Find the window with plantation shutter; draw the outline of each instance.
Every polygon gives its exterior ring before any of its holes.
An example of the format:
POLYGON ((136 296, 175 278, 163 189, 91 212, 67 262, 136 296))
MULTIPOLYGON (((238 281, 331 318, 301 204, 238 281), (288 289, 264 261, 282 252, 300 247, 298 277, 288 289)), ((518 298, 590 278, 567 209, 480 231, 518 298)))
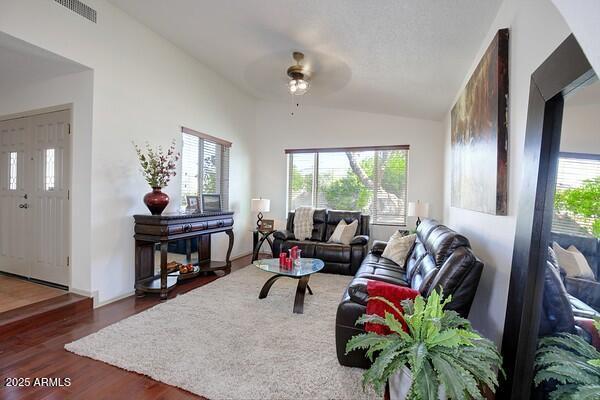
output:
POLYGON ((599 213, 600 207, 600 155, 572 153, 560 153, 559 160, 555 198, 555 210, 552 229, 555 232, 579 236, 593 236, 600 237, 600 217, 599 213))
POLYGON ((187 205, 186 196, 200 196, 204 194, 221 194, 222 209, 228 209, 229 205, 229 155, 231 143, 187 128, 182 128, 182 153, 181 202, 182 208, 187 205))
POLYGON ((370 215, 373 224, 406 225, 408 146, 382 146, 357 148, 285 150, 288 155, 288 209, 292 210, 300 206, 306 206, 342 210, 357 210, 370 215))

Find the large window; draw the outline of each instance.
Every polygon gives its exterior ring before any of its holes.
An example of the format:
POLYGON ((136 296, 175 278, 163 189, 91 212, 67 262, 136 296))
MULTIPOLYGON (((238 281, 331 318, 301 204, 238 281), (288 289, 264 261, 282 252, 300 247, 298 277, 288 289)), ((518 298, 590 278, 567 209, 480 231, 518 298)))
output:
POLYGON ((600 237, 600 155, 569 153, 561 153, 559 160, 557 183, 555 198, 555 211, 552 229, 555 232, 570 234, 580 236, 591 236, 600 237))
POLYGON ((371 215, 371 221, 376 224, 406 225, 408 146, 386 146, 382 147, 331 149, 287 150, 288 158, 288 209, 292 210, 300 206, 307 206, 343 210, 357 210, 371 215))
POLYGON ((227 209, 229 205, 229 150, 232 143, 182 127, 182 169, 181 202, 182 206, 186 206, 186 196, 208 194, 221 194, 222 208, 227 209))

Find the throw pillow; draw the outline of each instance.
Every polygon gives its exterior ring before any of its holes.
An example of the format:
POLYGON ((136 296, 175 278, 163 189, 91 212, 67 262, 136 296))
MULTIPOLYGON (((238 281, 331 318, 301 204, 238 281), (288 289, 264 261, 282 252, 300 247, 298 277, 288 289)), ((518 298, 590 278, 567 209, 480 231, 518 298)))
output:
POLYGON ((590 279, 595 279, 593 272, 582 253, 574 246, 572 245, 567 249, 562 248, 558 243, 554 242, 552 246, 558 260, 559 264, 565 271, 567 276, 572 277, 578 277, 590 279))
POLYGON ((342 219, 337 225, 328 242, 331 243, 338 243, 346 245, 349 245, 351 241, 355 236, 358 225, 358 221, 356 220, 352 221, 352 223, 348 224, 342 219))
POLYGON ((573 245, 570 245, 567 250, 573 253, 578 265, 580 270, 580 275, 578 276, 585 278, 595 280, 595 275, 588 262, 584 255, 573 245))
POLYGON ((405 265, 406 259, 416 239, 416 234, 413 234, 405 236, 400 231, 396 231, 390 238, 381 256, 388 259, 402 267, 405 265))

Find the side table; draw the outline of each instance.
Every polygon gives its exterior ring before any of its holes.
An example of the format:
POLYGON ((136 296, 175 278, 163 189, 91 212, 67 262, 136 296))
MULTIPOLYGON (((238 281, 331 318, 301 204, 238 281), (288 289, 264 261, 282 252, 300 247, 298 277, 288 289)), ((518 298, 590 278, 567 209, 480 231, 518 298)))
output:
POLYGON ((271 249, 271 252, 273 252, 273 242, 270 236, 276 231, 274 230, 269 231, 265 231, 253 230, 253 252, 252 261, 258 260, 258 255, 261 247, 264 242, 267 241, 271 249))

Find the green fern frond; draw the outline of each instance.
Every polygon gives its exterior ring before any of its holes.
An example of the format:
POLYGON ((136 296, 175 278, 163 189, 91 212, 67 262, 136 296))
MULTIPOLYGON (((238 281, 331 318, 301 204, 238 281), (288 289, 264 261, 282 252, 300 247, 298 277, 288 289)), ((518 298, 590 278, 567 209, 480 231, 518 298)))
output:
POLYGON ((367 323, 371 323, 381 325, 385 325, 385 321, 384 318, 378 315, 364 314, 358 318, 355 324, 356 325, 362 325, 367 323))
POLYGON ((414 391, 416 396, 421 399, 435 399, 438 397, 439 383, 433 368, 429 359, 425 359, 419 372, 414 375, 414 391))
POLYGON ((373 332, 356 335, 349 340, 346 345, 346 355, 351 351, 359 349, 368 349, 370 346, 377 345, 382 342, 393 342, 396 338, 392 335, 379 335, 373 332))
MULTIPOLYGON (((453 311, 445 311, 444 308, 451 299, 450 295, 446 298, 434 291, 426 301, 421 295, 410 301, 401 301, 403 312, 397 311, 405 321, 408 332, 402 331, 402 325, 392 313, 386 313, 384 317, 363 316, 359 322, 375 322, 392 329, 393 335, 361 334, 350 340, 346 347, 347 352, 357 348, 367 348, 367 358, 376 357, 371 367, 363 376, 363 385, 372 385, 379 394, 390 376, 406 365, 411 370, 413 378, 409 393, 409 399, 420 400, 436 398, 439 386, 443 385, 449 399, 482 399, 481 388, 486 386, 493 390, 498 387, 497 369, 503 374, 500 355, 492 342, 483 338, 473 330, 469 322, 453 311), (381 341, 388 337, 392 337, 392 341, 381 341)), ((378 298, 378 300, 394 307, 388 300, 378 298)))
POLYGON ((536 354, 536 368, 537 372, 534 378, 534 382, 537 386, 543 382, 554 382, 557 386, 550 394, 550 399, 600 399, 600 353, 579 336, 565 333, 555 335, 542 338, 539 342, 536 354))

